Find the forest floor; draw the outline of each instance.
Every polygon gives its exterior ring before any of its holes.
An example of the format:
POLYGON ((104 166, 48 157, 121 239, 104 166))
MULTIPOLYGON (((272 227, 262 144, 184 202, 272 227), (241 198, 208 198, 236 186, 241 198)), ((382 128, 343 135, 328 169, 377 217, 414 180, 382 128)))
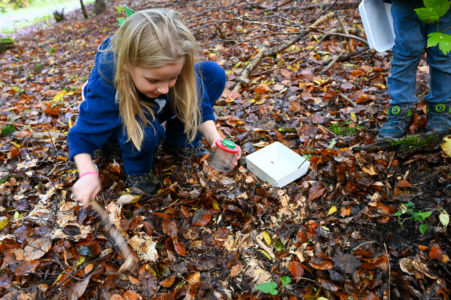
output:
MULTIPOLYGON (((311 159, 308 174, 282 188, 272 187, 249 172, 244 161, 232 172, 220 173, 208 166, 208 157, 184 161, 161 151, 157 154, 155 171, 161 183, 158 195, 141 198, 125 191, 123 170, 119 162, 97 161, 104 190, 98 198, 138 259, 138 265, 130 271, 117 273, 124 259, 94 210, 84 209, 71 199, 71 187, 77 179, 76 165, 68 160, 67 132, 76 121, 82 85, 89 76, 97 46, 118 27, 117 18, 123 15, 112 4, 104 14, 84 20, 80 12, 67 15, 67 20, 45 29, 30 30, 16 36, 16 47, 0 55, 0 125, 2 129, 0 146, 0 299, 261 299, 448 299, 451 274, 449 259, 451 244, 447 225, 450 209, 450 159, 439 145, 419 151, 408 147, 377 150, 355 150, 375 141, 375 137, 384 120, 388 101, 386 82, 391 52, 378 53, 367 48, 356 1, 268 1, 220 0, 129 2, 134 10, 155 7, 178 8, 201 45, 203 60, 215 60, 227 71, 228 79, 225 91, 215 107, 218 129, 242 147, 243 157, 276 141, 311 159)), ((421 135, 425 126, 425 102, 419 101, 408 133, 421 135)), ((428 91, 428 67, 422 59, 418 74, 418 95, 421 100, 428 91)))

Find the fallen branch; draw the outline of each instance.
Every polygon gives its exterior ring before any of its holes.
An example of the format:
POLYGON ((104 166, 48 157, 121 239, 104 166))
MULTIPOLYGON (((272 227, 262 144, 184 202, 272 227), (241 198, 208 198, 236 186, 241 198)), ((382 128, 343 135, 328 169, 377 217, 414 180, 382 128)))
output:
POLYGON ((398 149, 402 156, 407 156, 414 153, 419 152, 426 152, 436 150, 435 147, 441 143, 443 138, 448 134, 444 133, 426 133, 424 134, 410 135, 403 138, 395 139, 384 139, 378 140, 374 143, 369 145, 359 146, 352 148, 353 152, 360 151, 374 151, 389 150, 398 149))
POLYGON ((267 53, 265 53, 265 56, 273 56, 283 51, 300 40, 314 29, 322 23, 328 20, 334 16, 334 14, 332 13, 328 13, 318 19, 304 31, 301 32, 296 36, 294 38, 283 44, 279 47, 267 53))
POLYGON ((350 104, 354 107, 358 106, 357 105, 355 102, 345 95, 341 93, 339 93, 339 97, 340 96, 344 99, 350 104))
POLYGON ((264 56, 273 56, 283 51, 300 40, 314 29, 319 25, 324 22, 333 17, 334 13, 328 13, 317 20, 304 31, 300 33, 295 37, 279 47, 275 49, 269 49, 267 43, 260 49, 258 53, 251 62, 242 72, 235 85, 231 91, 238 92, 241 88, 242 83, 247 81, 249 75, 258 64, 264 56))
POLYGON ((252 61, 246 67, 242 72, 235 85, 232 90, 233 92, 237 92, 240 90, 242 83, 247 81, 248 77, 251 72, 260 61, 264 55, 266 51, 268 45, 266 43, 259 51, 252 61))
POLYGON ((123 237, 111 223, 109 222, 108 215, 101 205, 95 200, 90 203, 92 207, 100 216, 105 229, 118 247, 122 255, 125 259, 125 261, 119 269, 118 272, 120 273, 124 271, 129 270, 136 264, 136 259, 135 257, 129 248, 127 243, 123 237))
POLYGON ((344 51, 343 51, 339 53, 329 62, 329 64, 320 71, 320 73, 324 73, 332 67, 344 54, 344 51))

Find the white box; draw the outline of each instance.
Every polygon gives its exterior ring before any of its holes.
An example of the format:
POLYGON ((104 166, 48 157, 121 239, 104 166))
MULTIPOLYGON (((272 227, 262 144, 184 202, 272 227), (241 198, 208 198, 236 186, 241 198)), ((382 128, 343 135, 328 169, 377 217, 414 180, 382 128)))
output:
POLYGON ((282 187, 306 174, 310 165, 310 162, 289 148, 279 142, 275 142, 251 154, 246 156, 247 169, 249 170, 262 180, 267 182, 273 186, 282 187))
POLYGON ((393 21, 391 13, 391 3, 383 3, 382 0, 362 0, 358 7, 359 11, 370 48, 380 52, 382 52, 390 49, 394 46, 395 36, 393 25, 393 21))

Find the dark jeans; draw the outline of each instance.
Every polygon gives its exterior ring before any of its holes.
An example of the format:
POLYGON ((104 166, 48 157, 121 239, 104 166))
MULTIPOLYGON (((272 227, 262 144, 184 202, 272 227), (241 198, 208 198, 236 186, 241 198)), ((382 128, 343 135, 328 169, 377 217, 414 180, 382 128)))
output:
POLYGON ((423 23, 415 13, 414 9, 420 7, 416 1, 392 1, 392 13, 395 35, 396 35, 390 74, 388 78, 388 92, 391 99, 390 104, 411 103, 413 104, 417 102, 415 95, 416 85, 416 76, 418 64, 423 55, 423 51, 426 50, 430 76, 430 92, 424 99, 431 103, 442 103, 451 101, 451 51, 445 56, 438 46, 426 48, 427 42, 427 35, 432 32, 441 31, 445 30, 444 33, 451 34, 451 9, 446 14, 440 18, 439 23, 427 24, 423 23))

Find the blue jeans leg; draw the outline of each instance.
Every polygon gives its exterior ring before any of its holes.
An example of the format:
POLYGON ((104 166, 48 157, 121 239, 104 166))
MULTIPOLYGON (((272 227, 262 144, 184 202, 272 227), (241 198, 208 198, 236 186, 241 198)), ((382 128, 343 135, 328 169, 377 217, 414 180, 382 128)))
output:
MULTIPOLYGON (((451 52, 448 52, 446 56, 437 46, 433 47, 427 48, 427 61, 429 65, 430 73, 430 92, 425 98, 426 101, 432 103, 440 103, 451 102, 451 52)), ((436 29, 445 30, 444 33, 451 34, 451 8, 445 15, 440 18, 438 28, 436 23, 426 25, 427 34, 438 31, 436 29)))
POLYGON ((149 125, 144 128, 144 138, 141 146, 141 150, 139 151, 128 138, 127 134, 120 129, 121 131, 119 139, 119 145, 121 149, 122 160, 126 174, 131 176, 146 175, 153 167, 153 161, 154 155, 158 149, 160 141, 164 140, 165 134, 163 126, 156 119, 152 124, 152 126, 149 125))
MULTIPOLYGON (((200 101, 199 105, 206 104, 213 107, 217 100, 221 95, 224 89, 226 81, 226 75, 224 70, 216 63, 207 61, 196 64, 196 72, 201 75, 197 77, 199 81, 197 86, 202 86, 201 91, 204 90, 199 100, 200 101)), ((190 143, 184 131, 184 124, 175 117, 167 121, 166 128, 166 138, 169 143, 181 147, 197 147, 202 137, 200 132, 194 140, 190 143)))
POLYGON ((416 76, 418 64, 423 55, 423 52, 426 46, 425 24, 420 21, 414 10, 417 7, 411 3, 394 1, 392 5, 392 13, 394 29, 396 37, 393 49, 393 56, 391 62, 391 67, 390 74, 388 78, 388 91, 390 98, 390 104, 411 103, 413 104, 417 102, 415 95, 416 87, 416 76))

